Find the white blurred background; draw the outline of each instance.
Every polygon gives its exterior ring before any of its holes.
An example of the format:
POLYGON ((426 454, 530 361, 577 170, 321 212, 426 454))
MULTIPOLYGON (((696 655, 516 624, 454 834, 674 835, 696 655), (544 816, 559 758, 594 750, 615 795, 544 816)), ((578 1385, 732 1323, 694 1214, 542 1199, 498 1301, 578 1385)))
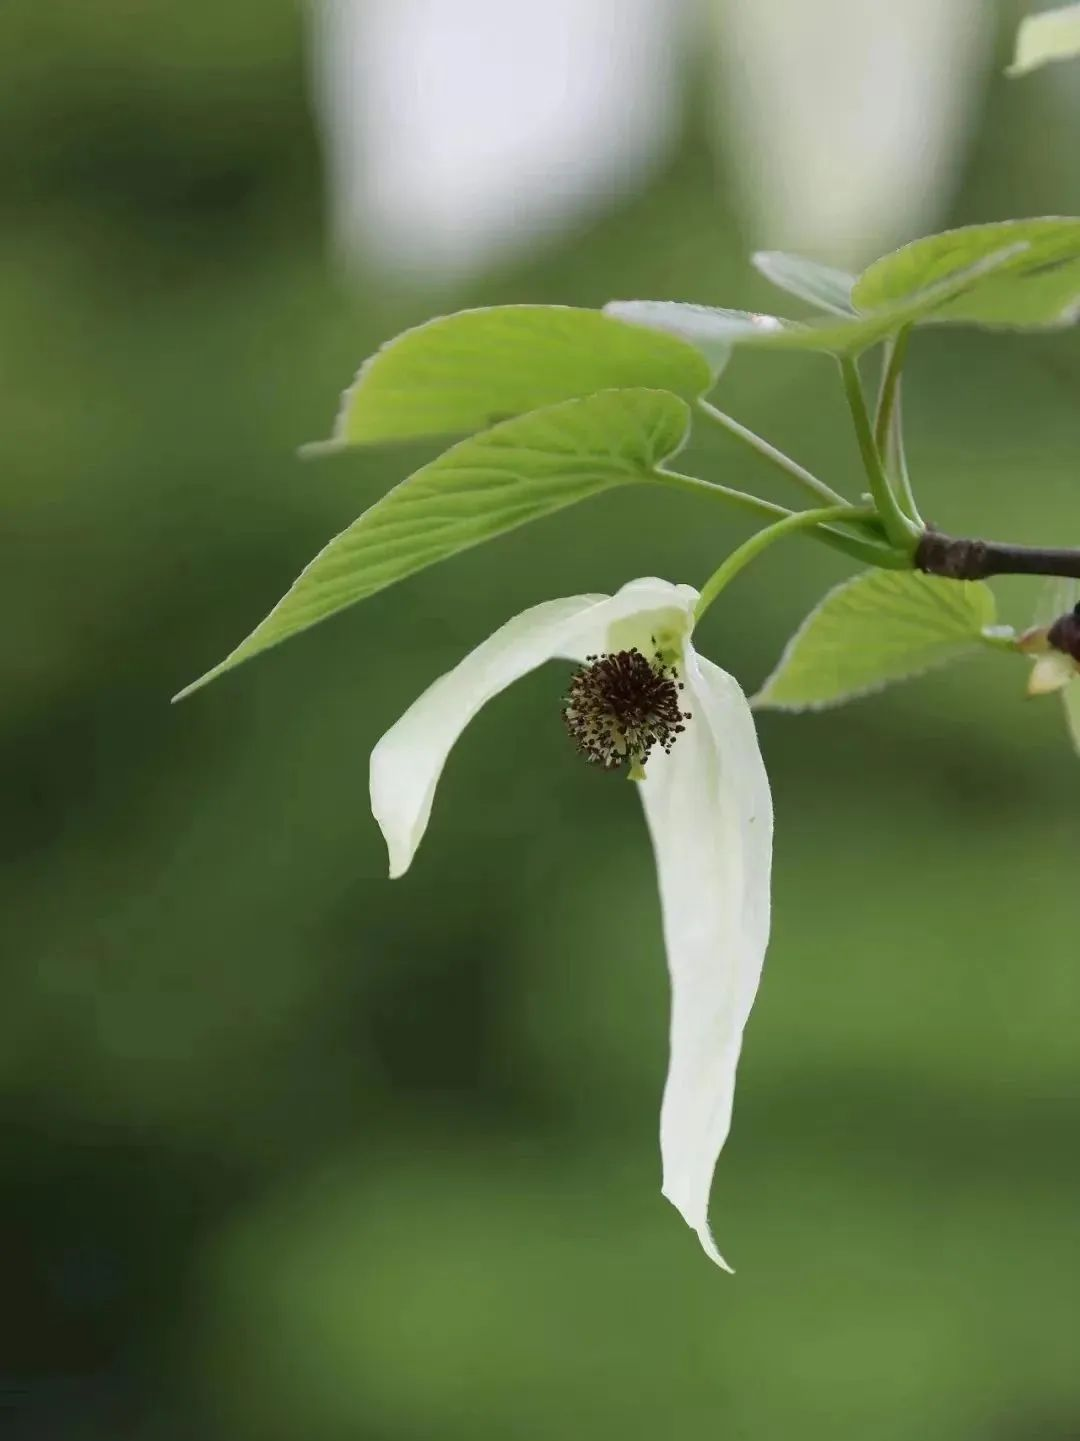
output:
POLYGON ((395 271, 441 278, 468 275, 588 220, 665 161, 677 140, 691 84, 698 84, 713 116, 717 161, 734 177, 754 245, 794 249, 840 264, 856 264, 934 225, 969 141, 970 124, 989 65, 998 8, 982 0, 515 0, 323 0, 316 10, 317 98, 326 150, 333 232, 343 258, 362 256, 395 271))

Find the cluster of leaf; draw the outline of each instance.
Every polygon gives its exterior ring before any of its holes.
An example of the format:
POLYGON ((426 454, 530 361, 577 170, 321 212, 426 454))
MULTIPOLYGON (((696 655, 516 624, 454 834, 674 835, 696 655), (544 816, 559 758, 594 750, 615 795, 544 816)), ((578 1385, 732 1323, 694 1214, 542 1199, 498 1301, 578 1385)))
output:
MULTIPOLYGON (((314 453, 436 437, 465 437, 389 491, 317 554, 276 607, 236 649, 183 694, 345 607, 464 549, 606 490, 639 483, 672 483, 665 465, 687 441, 695 407, 711 391, 736 347, 812 351, 850 359, 914 326, 951 324, 1030 329, 1069 324, 1080 306, 1080 219, 1044 218, 972 226, 920 239, 872 263, 858 278, 790 254, 760 253, 754 263, 775 285, 818 308, 808 322, 672 302, 614 301, 604 311, 529 305, 470 310, 433 320, 396 338, 365 363, 345 395, 330 441, 309 449, 314 453)), ((993 599, 987 586, 935 579, 910 571, 869 573, 834 591, 800 629, 758 703, 795 708, 830 704, 945 660, 995 634, 993 599)))

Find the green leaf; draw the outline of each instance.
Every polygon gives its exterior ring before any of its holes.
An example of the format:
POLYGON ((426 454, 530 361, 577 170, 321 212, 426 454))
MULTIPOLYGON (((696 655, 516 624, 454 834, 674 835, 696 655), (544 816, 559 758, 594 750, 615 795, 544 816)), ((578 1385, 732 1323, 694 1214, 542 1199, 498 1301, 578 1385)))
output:
POLYGON ((756 707, 792 710, 818 709, 845 702, 964 655, 978 646, 984 631, 995 623, 995 604, 991 590, 983 583, 954 582, 912 571, 874 571, 857 576, 829 592, 791 639, 776 668, 754 700, 756 707))
POLYGON ((863 314, 900 304, 959 273, 969 272, 979 261, 1001 253, 1003 247, 1016 247, 1015 252, 922 318, 929 323, 961 323, 1018 328, 1039 328, 1072 323, 1080 306, 1080 219, 1048 217, 965 227, 917 240, 874 262, 856 281, 852 301, 863 314))
POLYGON ((822 309, 844 316, 852 315, 851 291, 856 277, 852 274, 797 255, 778 251, 759 251, 752 256, 752 262, 759 272, 780 289, 822 309))
POLYGON ((614 301, 605 306, 605 313, 628 322, 677 336, 696 345, 710 360, 738 345, 759 348, 826 352, 837 356, 854 355, 898 332, 903 327, 931 318, 938 309, 995 270, 1014 260, 1022 241, 978 258, 970 266, 952 273, 900 301, 870 314, 831 318, 808 324, 750 312, 663 301, 614 301))
POLYGON ((631 327, 597 311, 560 306, 518 305, 464 311, 433 320, 392 339, 364 364, 351 388, 345 392, 331 441, 309 448, 314 451, 475 432, 518 414, 608 389, 644 387, 670 391, 689 400, 709 391, 716 377, 697 349, 677 339, 631 327))
POLYGON ((1006 73, 1012 76, 1023 75, 1054 61, 1073 59, 1080 55, 1080 3, 1027 16, 1021 22, 1017 32, 1014 60, 1006 73))
POLYGON ((689 406, 673 393, 625 388, 566 402, 512 419, 461 442, 393 488, 334 539, 313 560, 270 614, 227 658, 179 694, 178 699, 249 658, 403 578, 484 541, 612 487, 653 479, 656 468, 683 445, 689 425, 689 406))

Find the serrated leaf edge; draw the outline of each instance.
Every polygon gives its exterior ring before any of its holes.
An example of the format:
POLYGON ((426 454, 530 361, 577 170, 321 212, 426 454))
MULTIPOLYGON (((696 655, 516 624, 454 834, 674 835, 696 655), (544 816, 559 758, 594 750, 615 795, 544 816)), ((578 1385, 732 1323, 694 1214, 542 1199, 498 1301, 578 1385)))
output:
MULTIPOLYGON (((880 693, 893 685, 916 679, 943 668, 952 662, 975 654, 986 631, 993 628, 985 624, 969 643, 958 642, 955 649, 901 675, 892 676, 852 689, 837 697, 801 703, 769 701, 767 693, 770 686, 783 669, 794 650, 826 604, 839 594, 860 584, 876 572, 864 571, 832 587, 806 616, 790 637, 773 669, 760 688, 749 700, 752 710, 772 710, 792 714, 823 712, 880 693)), ((984 586, 988 594, 993 595, 983 582, 974 582, 984 586)))
MULTIPOLYGON (((995 227, 1004 235, 1008 229, 1034 224, 1076 224, 1080 217, 1052 214, 976 223, 971 225, 953 227, 908 241, 876 258, 856 277, 852 292, 853 302, 859 314, 869 315, 882 312, 889 306, 863 310, 857 298, 859 289, 868 274, 904 252, 924 242, 962 235, 969 231, 995 227)), ((1014 322, 989 321, 965 322, 973 327, 994 332, 1030 333, 1069 328, 1080 316, 1080 296, 1074 301, 1066 302, 1053 320, 1036 325, 1014 322)), ((1031 248, 1032 241, 1026 240, 1005 247, 1018 255, 1031 248)), ((1072 255, 1047 263, 1052 267, 1056 264, 1071 264, 1077 257, 1072 255)), ((990 259, 1003 253, 1000 249, 989 253, 984 259, 990 259)), ((932 284, 940 284, 949 279, 947 275, 932 284)), ((955 323, 950 321, 934 322, 932 318, 927 323, 955 323)))
MULTIPOLYGON (((688 443, 692 420, 691 404, 674 392, 655 387, 610 387, 590 395, 563 400, 516 415, 483 430, 461 438, 455 445, 403 477, 362 511, 354 520, 335 533, 304 566, 277 601, 255 626, 220 661, 172 696, 172 703, 182 701, 222 675, 330 618, 336 611, 304 623, 291 632, 247 653, 245 648, 291 598, 297 586, 347 532, 421 473, 459 448, 519 423, 528 417, 589 404, 599 396, 641 394, 666 396, 682 409, 683 431, 676 445, 657 457, 655 475, 660 478, 659 466, 675 457, 688 443)), ((646 484, 651 478, 650 474, 628 475, 621 484, 646 484)), ((570 501, 553 509, 540 519, 581 502, 570 501)), ((452 554, 461 554, 487 541, 466 544, 452 554)), ((401 581, 425 569, 426 565, 400 576, 401 581)), ((436 565, 452 557, 439 556, 436 565)), ((516 522, 503 533, 519 528, 516 522)))
MULTIPOLYGON (((390 351, 414 335, 457 317, 498 312, 546 310, 601 315, 611 323, 629 327, 631 323, 607 314, 605 310, 573 305, 522 302, 516 304, 473 306, 430 317, 382 342, 361 364, 352 381, 342 390, 329 437, 305 443, 297 449, 302 458, 314 459, 348 450, 363 450, 448 438, 464 438, 494 427, 487 426, 471 431, 425 432, 412 436, 364 441, 351 440, 346 433, 352 405, 373 367, 390 351)), ((666 333, 666 339, 687 349, 700 359, 702 354, 692 343, 672 333, 666 333)), ((614 389, 662 389, 648 386, 601 387, 594 394, 614 389)), ((546 407, 541 404, 502 419, 510 420, 546 407)), ((705 395, 711 387, 707 385, 700 393, 705 395)), ((582 396, 566 399, 586 399, 582 396)))

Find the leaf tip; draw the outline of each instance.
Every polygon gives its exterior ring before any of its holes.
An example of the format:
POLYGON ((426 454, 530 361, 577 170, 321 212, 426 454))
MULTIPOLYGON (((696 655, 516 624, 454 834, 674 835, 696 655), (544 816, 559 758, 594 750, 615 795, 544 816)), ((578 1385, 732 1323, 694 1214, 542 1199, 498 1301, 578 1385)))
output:
POLYGON ((218 673, 220 667, 216 667, 197 678, 185 686, 171 697, 170 704, 175 705, 183 701, 210 682, 218 673))
POLYGON ((244 643, 218 663, 194 679, 175 694, 171 699, 170 704, 176 704, 187 699, 196 692, 201 690, 225 673, 233 669, 239 662, 247 659, 249 654, 244 643))
POLYGON ((340 454, 348 448, 348 444, 343 436, 333 436, 325 440, 307 442, 299 446, 296 453, 299 458, 304 461, 320 459, 340 454))

